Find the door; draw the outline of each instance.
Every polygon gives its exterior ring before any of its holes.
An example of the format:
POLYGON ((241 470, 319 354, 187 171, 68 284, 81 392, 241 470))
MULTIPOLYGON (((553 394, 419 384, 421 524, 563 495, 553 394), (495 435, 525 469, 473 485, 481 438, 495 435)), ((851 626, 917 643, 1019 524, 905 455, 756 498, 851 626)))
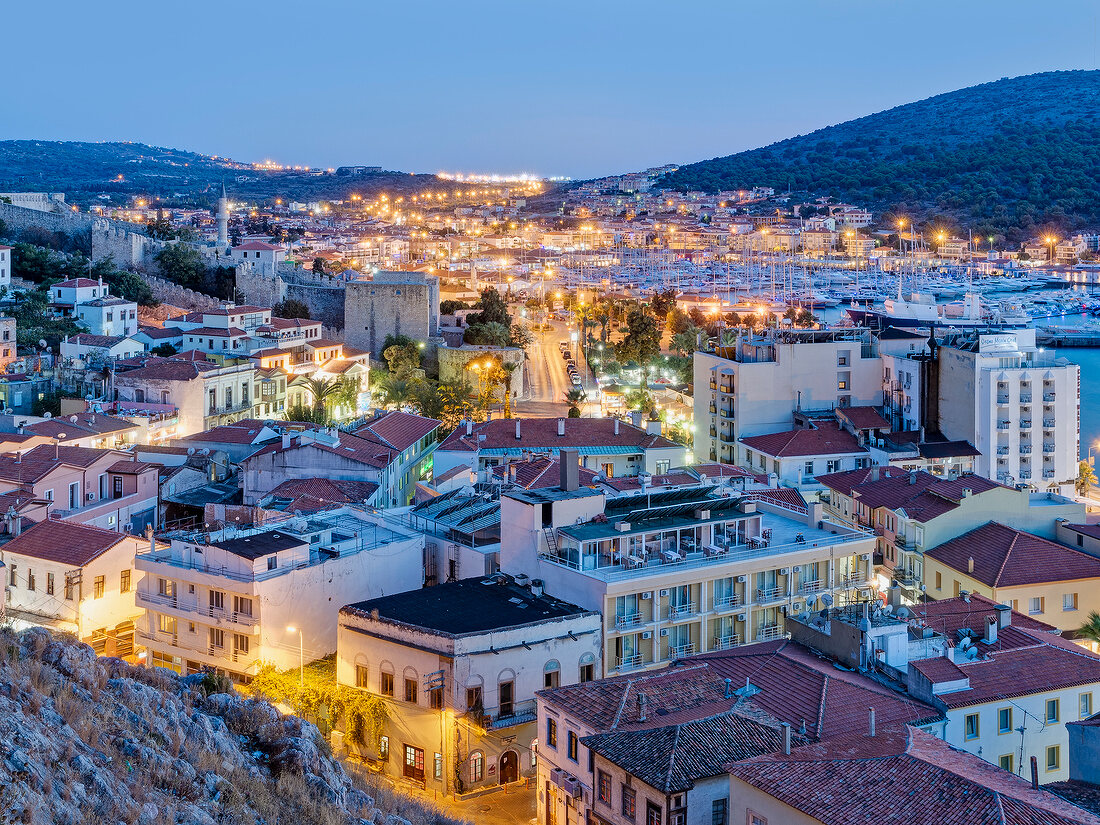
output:
POLYGON ((518 757, 515 751, 509 750, 504 753, 500 758, 499 763, 499 781, 501 785, 517 781, 519 777, 518 772, 518 757))

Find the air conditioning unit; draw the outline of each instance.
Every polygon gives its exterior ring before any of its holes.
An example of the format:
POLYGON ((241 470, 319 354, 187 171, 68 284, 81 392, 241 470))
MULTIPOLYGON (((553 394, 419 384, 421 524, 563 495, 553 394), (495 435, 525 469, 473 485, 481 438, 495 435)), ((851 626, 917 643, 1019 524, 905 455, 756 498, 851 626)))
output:
POLYGON ((862 554, 860 558, 864 561, 870 561, 871 559, 871 554, 862 554))
POLYGON ((559 787, 561 787, 566 774, 564 770, 560 768, 553 768, 550 772, 550 779, 551 783, 559 787))
POLYGON ((737 582, 742 583, 746 583, 747 581, 747 576, 743 575, 737 577, 737 582))
POLYGON ((627 532, 631 530, 631 525, 629 522, 622 521, 614 523, 615 530, 619 532, 627 532))
POLYGON ((660 635, 662 638, 667 637, 669 636, 670 632, 668 628, 662 628, 660 631, 660 635))
POLYGON ((95 498, 95 494, 92 492, 87 492, 86 495, 86 500, 89 501, 93 501, 95 498))
POLYGON ((739 613, 741 614, 737 614, 736 619, 743 622, 747 620, 747 614, 745 613, 739 613))
POLYGON ((652 639, 653 635, 652 631, 645 631, 641 634, 642 640, 647 640, 652 639))
POLYGON ((641 599, 644 600, 650 600, 652 597, 652 592, 650 591, 646 591, 641 594, 641 599))
POLYGON ((711 511, 708 509, 702 509, 695 512, 695 518, 702 520, 708 520, 711 515, 711 511))
POLYGON ((669 596, 669 590, 667 589, 663 589, 659 591, 659 593, 660 597, 664 598, 669 596))
POLYGON ((790 568, 781 568, 779 571, 780 575, 790 575, 790 568))
POLYGON ((565 779, 563 783, 563 790, 574 799, 578 799, 582 797, 584 788, 583 783, 576 777, 570 776, 565 779))

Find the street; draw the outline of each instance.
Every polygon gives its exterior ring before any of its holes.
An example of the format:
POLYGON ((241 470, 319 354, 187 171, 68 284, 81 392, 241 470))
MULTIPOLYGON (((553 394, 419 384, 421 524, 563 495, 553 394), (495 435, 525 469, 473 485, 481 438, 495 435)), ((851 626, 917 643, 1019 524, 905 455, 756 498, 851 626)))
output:
POLYGON ((554 321, 549 330, 541 331, 531 330, 536 340, 528 349, 527 371, 529 383, 527 398, 516 403, 516 414, 537 417, 558 417, 567 415, 568 405, 564 400, 566 392, 572 388, 559 347, 559 341, 568 340, 569 332, 563 322, 554 321))

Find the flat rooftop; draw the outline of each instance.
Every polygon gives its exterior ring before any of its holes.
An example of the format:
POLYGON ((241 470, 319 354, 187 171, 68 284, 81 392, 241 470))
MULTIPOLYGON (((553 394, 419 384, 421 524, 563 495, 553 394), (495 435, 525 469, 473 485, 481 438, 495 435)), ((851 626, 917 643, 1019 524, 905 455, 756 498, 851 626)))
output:
POLYGON ((519 586, 508 578, 492 577, 475 577, 352 604, 342 608, 341 612, 368 618, 377 609, 380 620, 426 629, 439 634, 454 636, 483 633, 550 620, 586 615, 593 613, 578 606, 543 595, 535 598, 528 588, 519 586))
POLYGON ((251 536, 212 541, 210 546, 218 547, 230 553, 249 560, 255 560, 281 551, 309 545, 307 540, 275 531, 264 531, 251 536))

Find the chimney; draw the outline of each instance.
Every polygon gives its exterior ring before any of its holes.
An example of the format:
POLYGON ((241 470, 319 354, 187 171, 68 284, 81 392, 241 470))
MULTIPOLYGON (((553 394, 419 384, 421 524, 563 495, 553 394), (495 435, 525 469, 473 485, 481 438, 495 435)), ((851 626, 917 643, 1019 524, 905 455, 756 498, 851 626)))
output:
POLYGON ((998 626, 1002 629, 1011 625, 1011 607, 1003 604, 999 604, 994 607, 998 613, 998 626))
POLYGON ((520 441, 521 437, 521 420, 517 418, 515 422, 515 439, 520 441))
POLYGON ((876 734, 876 727, 875 710, 872 706, 869 710, 869 735, 873 738, 876 734))
POLYGON ((645 722, 647 718, 647 699, 644 693, 639 693, 637 698, 638 712, 638 718, 640 722, 645 722))
POLYGON ((618 418, 613 418, 613 429, 614 435, 618 436, 620 431, 620 423, 618 418))
POLYGON ((945 650, 945 655, 948 661, 955 663, 955 648, 952 644, 948 643, 945 650))
POLYGON ((1039 790, 1038 768, 1036 756, 1031 756, 1030 761, 1032 788, 1035 790, 1039 790))
POLYGON ((290 433, 283 433, 281 436, 281 445, 282 449, 288 449, 291 445, 292 437, 290 433))
POLYGON ((149 552, 154 554, 156 547, 153 528, 151 524, 146 526, 145 535, 149 543, 149 552))
POLYGON ((968 574, 973 574, 974 570, 974 560, 972 556, 970 556, 967 563, 968 569, 968 574))
POLYGON ((530 584, 530 588, 533 598, 539 598, 543 595, 544 589, 543 584, 543 580, 539 579, 533 579, 530 584))
POLYGON ((986 619, 986 632, 984 641, 990 645, 996 644, 998 639, 998 617, 992 616, 988 616, 986 619))
POLYGON ((873 482, 878 482, 880 479, 880 466, 876 465, 872 467, 870 480, 873 482))
POLYGON ((724 698, 728 699, 732 697, 732 679, 727 677, 724 681, 725 686, 724 693, 724 698))
POLYGON ((516 470, 515 465, 509 464, 508 469, 508 481, 512 483, 516 483, 516 470))
POLYGON ((968 488, 964 488, 962 491, 962 498, 969 498, 973 493, 972 489, 968 488))
POLYGON ((472 420, 467 420, 465 424, 466 432, 466 436, 472 436, 473 432, 473 424, 472 420))
POLYGON ((561 491, 575 491, 579 489, 579 451, 575 449, 563 449, 559 451, 560 487, 561 491))
POLYGON ((565 432, 565 419, 559 418, 557 421, 557 435, 560 437, 564 436, 565 432))
POLYGON ((640 428, 642 423, 642 413, 639 411, 631 411, 630 416, 632 425, 637 428, 640 428))
POLYGON ((911 485, 915 485, 917 480, 917 472, 914 468, 909 471, 908 483, 911 485))
POLYGON ((781 725, 783 737, 784 749, 784 753, 789 756, 791 752, 791 725, 784 721, 781 725))

